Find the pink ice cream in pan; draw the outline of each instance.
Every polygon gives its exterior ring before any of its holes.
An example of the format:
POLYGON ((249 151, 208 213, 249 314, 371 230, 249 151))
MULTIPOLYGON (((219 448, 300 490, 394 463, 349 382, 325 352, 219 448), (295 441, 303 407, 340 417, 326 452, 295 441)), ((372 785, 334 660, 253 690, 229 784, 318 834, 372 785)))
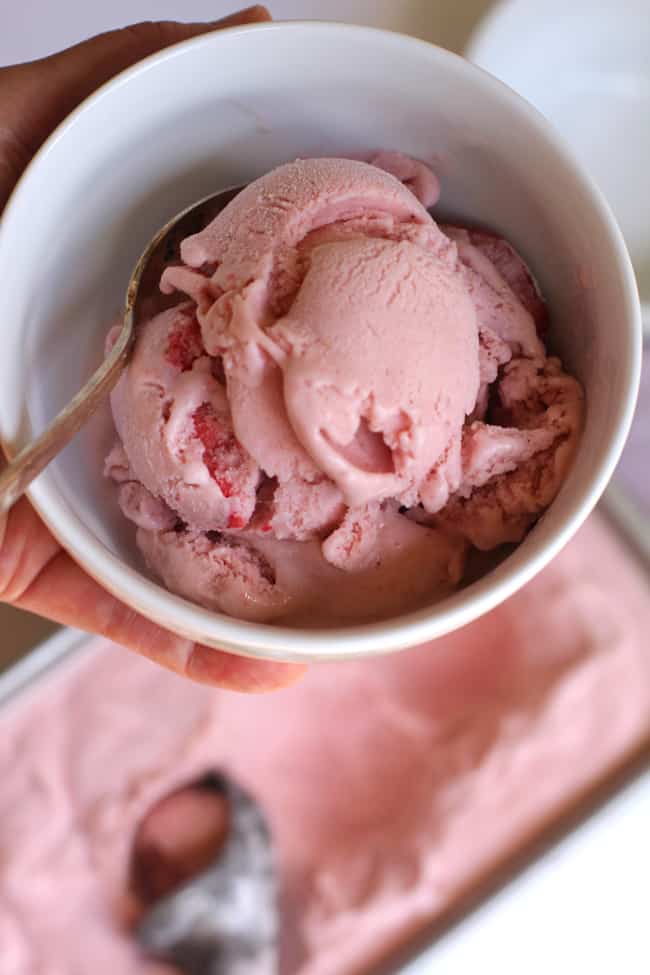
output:
POLYGON ((281 166, 245 188, 205 229, 181 243, 181 262, 163 271, 161 291, 178 295, 178 303, 140 325, 134 357, 111 397, 118 442, 106 460, 123 512, 137 527, 137 542, 151 571, 172 591, 216 611, 251 620, 321 626, 375 620, 413 610, 447 594, 462 582, 470 552, 519 542, 555 497, 568 469, 582 426, 583 396, 580 386, 544 348, 547 310, 528 267, 507 241, 485 230, 437 224, 428 211, 438 199, 439 183, 429 167, 396 152, 382 152, 369 163, 347 159, 304 159, 281 166))

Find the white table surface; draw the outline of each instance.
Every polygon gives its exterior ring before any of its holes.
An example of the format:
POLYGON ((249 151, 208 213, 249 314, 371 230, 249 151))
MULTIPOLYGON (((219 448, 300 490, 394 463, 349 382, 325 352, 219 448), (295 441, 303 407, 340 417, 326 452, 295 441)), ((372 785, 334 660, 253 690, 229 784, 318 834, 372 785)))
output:
MULTIPOLYGON (((481 972, 503 975, 571 975, 584 972, 593 975, 650 975, 650 771, 608 803, 603 809, 480 907, 404 969, 402 975, 474 975, 481 972)), ((233 3, 220 0, 87 0, 0 0, 0 66, 42 56, 98 32, 142 19, 213 20, 233 10, 233 3)), ((482 13, 492 4, 487 0, 270 0, 267 4, 276 18, 290 17, 332 19, 369 24, 414 34, 459 51, 482 13)))

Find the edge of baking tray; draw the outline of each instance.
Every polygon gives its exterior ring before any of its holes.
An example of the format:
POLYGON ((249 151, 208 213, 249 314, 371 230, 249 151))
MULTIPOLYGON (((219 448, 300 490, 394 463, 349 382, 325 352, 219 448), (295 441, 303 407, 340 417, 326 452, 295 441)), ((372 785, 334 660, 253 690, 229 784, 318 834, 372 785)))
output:
POLYGON ((650 519, 630 495, 617 481, 613 480, 604 495, 599 508, 614 527, 618 536, 626 547, 641 561, 646 574, 650 575, 650 519))
POLYGON ((0 709, 4 707, 10 700, 29 688, 37 685, 39 679, 48 672, 56 669, 64 659, 72 657, 90 645, 93 638, 86 633, 66 627, 37 646, 24 657, 11 665, 0 675, 0 709))

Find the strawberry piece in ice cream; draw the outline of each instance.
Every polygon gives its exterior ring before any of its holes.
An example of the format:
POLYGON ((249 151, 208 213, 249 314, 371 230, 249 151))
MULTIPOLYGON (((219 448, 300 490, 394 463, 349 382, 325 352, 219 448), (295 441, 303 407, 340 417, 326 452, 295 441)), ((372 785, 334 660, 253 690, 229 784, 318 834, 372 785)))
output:
POLYGON ((194 361, 204 353, 200 329, 198 322, 195 317, 186 316, 169 334, 166 351, 166 358, 169 363, 182 371, 190 369, 194 361))

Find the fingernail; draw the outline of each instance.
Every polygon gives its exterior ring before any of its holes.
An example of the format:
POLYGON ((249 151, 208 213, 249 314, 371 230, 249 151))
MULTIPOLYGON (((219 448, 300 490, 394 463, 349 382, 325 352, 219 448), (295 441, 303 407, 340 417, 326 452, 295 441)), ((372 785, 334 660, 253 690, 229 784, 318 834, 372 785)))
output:
POLYGON ((218 27, 224 27, 242 25, 250 23, 262 22, 271 20, 271 15, 267 8, 263 5, 257 4, 236 12, 226 17, 213 22, 213 26, 218 27))

